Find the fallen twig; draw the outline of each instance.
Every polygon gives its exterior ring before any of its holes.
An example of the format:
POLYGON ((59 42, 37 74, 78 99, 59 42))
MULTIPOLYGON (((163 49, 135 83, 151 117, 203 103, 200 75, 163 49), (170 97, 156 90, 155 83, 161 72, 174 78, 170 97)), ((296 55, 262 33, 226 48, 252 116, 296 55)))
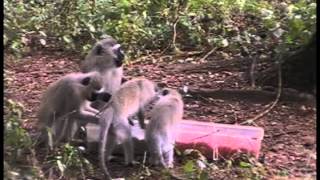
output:
POLYGON ((200 62, 204 61, 207 57, 211 55, 217 48, 218 47, 215 47, 207 53, 204 57, 200 59, 200 62))
POLYGON ((268 113, 275 107, 279 100, 281 95, 282 83, 282 76, 281 69, 281 65, 279 62, 278 67, 278 89, 277 96, 274 102, 266 109, 265 110, 254 117, 247 120, 239 124, 242 125, 247 124, 251 124, 258 119, 262 117, 268 113))

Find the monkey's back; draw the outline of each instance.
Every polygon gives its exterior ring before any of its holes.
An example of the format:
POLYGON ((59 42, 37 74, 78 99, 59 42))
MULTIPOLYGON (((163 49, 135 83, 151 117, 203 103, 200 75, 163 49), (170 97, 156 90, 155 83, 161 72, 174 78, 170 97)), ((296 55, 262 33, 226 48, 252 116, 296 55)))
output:
POLYGON ((43 93, 41 100, 40 107, 38 112, 38 116, 40 124, 47 122, 52 120, 52 118, 57 118, 77 107, 75 107, 79 100, 76 93, 78 92, 75 88, 75 84, 78 79, 79 73, 71 73, 63 77, 49 85, 48 89, 43 93))
POLYGON ((129 116, 133 115, 142 107, 151 101, 155 96, 155 88, 153 82, 144 78, 140 77, 141 78, 136 78, 128 81, 121 85, 120 89, 113 94, 112 99, 112 105, 114 106, 115 112, 116 114, 121 115, 129 116))
POLYGON ((151 134, 155 133, 155 134, 159 133, 167 137, 172 135, 167 133, 172 132, 176 125, 181 119, 182 121, 183 111, 183 102, 180 95, 168 95, 165 97, 163 97, 156 103, 151 112, 151 119, 147 128, 146 132, 146 136, 152 136, 151 134))
POLYGON ((138 109, 140 104, 139 104, 141 93, 139 86, 139 81, 138 79, 134 79, 126 82, 122 85, 118 91, 116 91, 112 97, 112 105, 116 108, 114 108, 116 113, 121 115, 122 114, 131 115, 135 113, 138 109))

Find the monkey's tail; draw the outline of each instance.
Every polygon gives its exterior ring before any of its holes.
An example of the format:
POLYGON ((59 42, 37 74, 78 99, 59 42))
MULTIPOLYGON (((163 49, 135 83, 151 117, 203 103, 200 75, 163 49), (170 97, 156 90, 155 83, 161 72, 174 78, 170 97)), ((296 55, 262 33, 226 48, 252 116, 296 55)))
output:
POLYGON ((105 113, 109 116, 107 116, 104 114, 103 113, 102 120, 102 130, 100 136, 100 148, 99 152, 100 156, 100 165, 104 172, 105 176, 106 179, 111 180, 112 180, 112 178, 108 170, 106 163, 106 146, 108 137, 108 133, 111 123, 113 119, 113 109, 111 108, 110 108, 107 110, 106 111, 110 110, 112 113, 105 113))

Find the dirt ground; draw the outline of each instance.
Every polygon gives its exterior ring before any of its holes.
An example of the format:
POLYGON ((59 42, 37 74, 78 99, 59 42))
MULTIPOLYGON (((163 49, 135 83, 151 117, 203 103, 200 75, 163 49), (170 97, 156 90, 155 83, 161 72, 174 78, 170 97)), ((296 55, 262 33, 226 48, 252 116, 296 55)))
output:
MULTIPOLYGON (((269 113, 256 121, 256 125, 263 128, 265 132, 260 155, 260 162, 266 167, 267 173, 266 179, 277 179, 276 177, 284 176, 290 179, 306 177, 315 178, 316 174, 316 108, 312 106, 295 102, 284 102, 280 101, 269 113)), ((26 57, 19 61, 12 63, 11 60, 5 61, 5 68, 13 79, 12 85, 6 90, 9 97, 22 103, 25 107, 25 113, 23 114, 24 126, 30 132, 34 130, 34 124, 41 94, 48 86, 48 85, 67 73, 78 71, 79 58, 74 56, 57 54, 45 52, 26 57)), ((139 76, 144 76, 154 81, 166 83, 169 87, 180 88, 184 86, 188 86, 218 89, 228 88, 237 89, 246 89, 250 87, 250 83, 244 77, 245 72, 241 71, 241 68, 227 69, 216 72, 185 73, 174 71, 175 67, 191 65, 185 58, 176 58, 177 61, 173 61, 169 58, 163 57, 151 56, 146 58, 142 61, 125 65, 125 75, 128 79, 139 76)), ((239 123, 249 118, 253 117, 264 109, 267 103, 250 102, 243 100, 232 101, 228 100, 207 98, 185 97, 185 108, 184 119, 232 124, 239 123)), ((138 169, 131 168, 124 169, 117 165, 111 166, 111 175, 126 176, 138 169)), ((220 170, 220 175, 217 171, 215 173, 219 179, 230 179, 230 175, 228 171, 220 170)))

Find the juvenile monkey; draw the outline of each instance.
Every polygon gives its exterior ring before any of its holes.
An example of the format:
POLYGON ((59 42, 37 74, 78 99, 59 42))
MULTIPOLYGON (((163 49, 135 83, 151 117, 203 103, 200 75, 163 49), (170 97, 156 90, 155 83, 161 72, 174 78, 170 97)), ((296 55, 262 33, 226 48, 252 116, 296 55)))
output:
POLYGON ((104 39, 97 42, 81 64, 80 68, 82 72, 98 71, 102 77, 104 91, 112 94, 120 88, 121 83, 123 74, 123 70, 122 66, 124 58, 124 54, 121 48, 121 45, 117 43, 117 41, 110 36, 109 36, 104 39))
POLYGON ((151 119, 146 129, 145 137, 150 155, 149 162, 153 165, 161 165, 166 168, 170 168, 173 167, 174 155, 174 148, 175 138, 176 124, 182 119, 183 113, 183 108, 184 104, 181 95, 177 91, 172 89, 167 88, 162 90, 162 95, 156 103, 153 108, 151 112, 151 119))
POLYGON ((105 163, 106 161, 106 156, 109 157, 116 143, 118 144, 122 144, 124 150, 125 160, 125 164, 129 165, 134 163, 134 158, 133 145, 131 131, 131 126, 129 125, 128 118, 136 113, 140 110, 146 105, 157 98, 157 88, 156 84, 151 81, 144 78, 138 78, 128 81, 121 85, 120 89, 113 94, 110 102, 109 100, 108 108, 102 111, 101 117, 102 117, 101 127, 100 144, 100 152, 101 165, 104 171, 107 178, 111 178, 105 163))
POLYGON ((106 100, 112 96, 109 94, 101 94, 101 78, 96 71, 89 73, 72 73, 64 76, 60 79, 50 85, 44 94, 43 94, 38 115, 38 126, 40 130, 40 143, 48 141, 48 137, 47 128, 51 128, 54 145, 60 142, 67 141, 74 137, 78 125, 82 125, 88 122, 93 122, 98 123, 99 119, 95 116, 98 111, 90 106, 91 101, 95 100, 98 96, 102 96, 106 100))

